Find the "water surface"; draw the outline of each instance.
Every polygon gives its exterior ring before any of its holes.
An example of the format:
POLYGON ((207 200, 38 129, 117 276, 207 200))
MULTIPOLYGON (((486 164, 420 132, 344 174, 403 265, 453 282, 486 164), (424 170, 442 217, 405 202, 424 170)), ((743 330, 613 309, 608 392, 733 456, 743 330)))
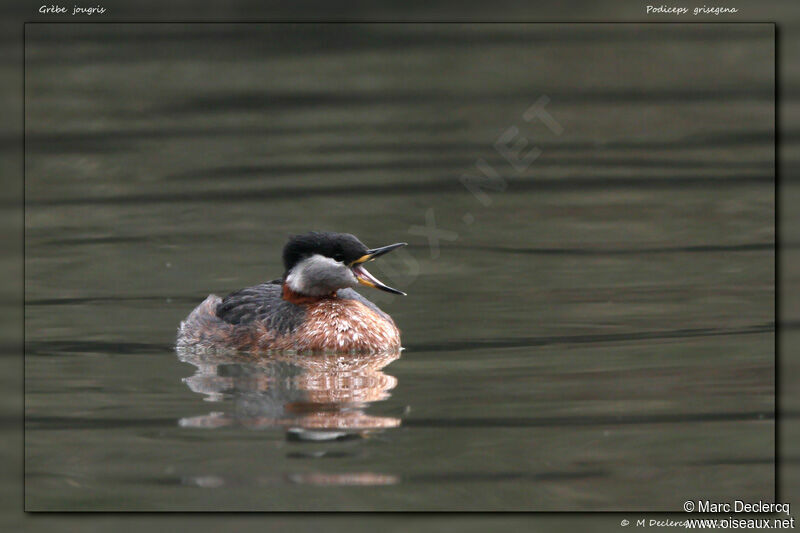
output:
POLYGON ((770 501, 774 494, 774 38, 772 25, 322 25, 35 25, 26 34, 26 507, 33 510, 677 510, 685 499, 770 501), (175 352, 172 344, 179 321, 204 298, 280 276, 280 250, 288 234, 312 229, 353 232, 371 247, 407 240, 411 245, 374 263, 377 277, 410 294, 404 298, 362 290, 394 317, 403 333, 404 352, 381 361, 206 358, 175 352), (495 148, 496 140, 512 126, 542 152, 529 165, 515 167, 495 148), (484 161, 504 183, 476 197, 461 184, 460 176, 475 173, 484 161), (561 132, 522 114, 544 95, 561 132))

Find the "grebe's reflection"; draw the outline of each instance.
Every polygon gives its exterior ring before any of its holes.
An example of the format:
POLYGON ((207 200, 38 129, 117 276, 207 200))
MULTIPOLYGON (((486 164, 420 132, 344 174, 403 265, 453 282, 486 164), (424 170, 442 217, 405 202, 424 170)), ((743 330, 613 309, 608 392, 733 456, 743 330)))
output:
POLYGON ((255 357, 245 354, 194 353, 178 350, 180 360, 194 365, 197 369, 194 375, 183 380, 192 391, 206 395, 205 401, 231 403, 231 410, 180 419, 181 427, 212 428, 236 426, 254 429, 282 427, 287 429, 287 438, 291 440, 318 441, 346 439, 365 435, 372 430, 397 427, 402 422, 399 418, 369 415, 364 412, 370 403, 385 400, 397 383, 397 379, 380 370, 401 356, 399 351, 378 355, 294 355, 286 354, 255 357))

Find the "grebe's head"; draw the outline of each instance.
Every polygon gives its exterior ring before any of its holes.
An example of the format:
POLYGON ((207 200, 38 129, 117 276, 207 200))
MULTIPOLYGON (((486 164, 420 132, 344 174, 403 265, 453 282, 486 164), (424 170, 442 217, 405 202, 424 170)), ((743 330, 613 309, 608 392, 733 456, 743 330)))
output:
POLYGON ((405 295, 405 293, 387 286, 378 280, 365 269, 363 264, 406 244, 398 243, 370 250, 352 234, 321 232, 313 232, 291 237, 283 250, 283 260, 285 268, 284 281, 290 290, 297 293, 310 296, 324 296, 332 293, 341 288, 351 288, 361 284, 396 294, 405 295))

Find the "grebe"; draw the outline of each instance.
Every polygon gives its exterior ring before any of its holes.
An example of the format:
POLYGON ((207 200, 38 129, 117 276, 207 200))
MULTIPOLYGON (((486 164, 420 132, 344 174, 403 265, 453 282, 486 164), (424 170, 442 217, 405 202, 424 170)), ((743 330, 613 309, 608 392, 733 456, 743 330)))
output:
POLYGON ((275 350, 350 353, 376 353, 400 349, 400 333, 391 317, 352 288, 360 284, 395 294, 406 294, 380 282, 363 267, 365 263, 407 244, 399 243, 369 250, 355 235, 326 232, 313 232, 291 237, 283 249, 284 277, 236 291, 223 298, 211 294, 181 322, 178 332, 177 347, 210 351, 242 351, 257 352, 275 350))

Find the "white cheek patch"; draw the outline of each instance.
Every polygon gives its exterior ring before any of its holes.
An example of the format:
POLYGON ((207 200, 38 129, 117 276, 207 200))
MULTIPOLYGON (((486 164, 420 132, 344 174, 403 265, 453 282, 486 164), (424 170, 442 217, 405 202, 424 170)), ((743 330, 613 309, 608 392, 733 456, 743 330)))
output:
POLYGON ((291 290, 297 293, 312 296, 321 296, 329 294, 341 288, 357 286, 357 281, 351 269, 339 262, 327 257, 315 254, 294 266, 287 276, 286 283, 291 290))

